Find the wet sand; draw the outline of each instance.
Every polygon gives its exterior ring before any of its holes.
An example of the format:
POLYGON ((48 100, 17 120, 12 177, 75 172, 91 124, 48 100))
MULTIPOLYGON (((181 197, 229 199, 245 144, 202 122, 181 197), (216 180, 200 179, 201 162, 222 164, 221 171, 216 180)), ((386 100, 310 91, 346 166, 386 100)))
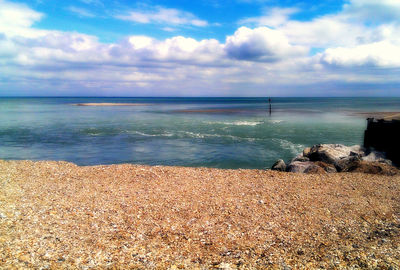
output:
POLYGON ((310 175, 259 170, 224 170, 218 169, 128 165, 120 165, 81 167, 65 162, 0 161, 0 268, 91 268, 172 269, 313 269, 317 268, 334 269, 352 268, 375 269, 400 269, 400 176, 387 176, 352 173, 310 175))

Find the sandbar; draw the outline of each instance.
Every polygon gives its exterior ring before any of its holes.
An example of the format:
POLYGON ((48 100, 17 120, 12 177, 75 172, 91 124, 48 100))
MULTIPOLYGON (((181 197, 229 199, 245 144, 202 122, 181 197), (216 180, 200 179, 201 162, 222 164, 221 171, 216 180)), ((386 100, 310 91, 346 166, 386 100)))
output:
POLYGON ((151 105, 153 104, 137 103, 76 103, 78 104, 73 104, 71 105, 80 106, 146 106, 151 105))
POLYGON ((351 173, 329 174, 300 174, 261 170, 227 170, 207 168, 195 168, 133 165, 81 166, 66 162, 44 161, 0 161, 0 268, 63 269, 104 268, 127 269, 350 269, 398 269, 400 264, 400 177, 351 173))
POLYGON ((173 112, 182 113, 234 113, 245 112, 245 110, 241 109, 184 109, 180 110, 176 110, 173 112))

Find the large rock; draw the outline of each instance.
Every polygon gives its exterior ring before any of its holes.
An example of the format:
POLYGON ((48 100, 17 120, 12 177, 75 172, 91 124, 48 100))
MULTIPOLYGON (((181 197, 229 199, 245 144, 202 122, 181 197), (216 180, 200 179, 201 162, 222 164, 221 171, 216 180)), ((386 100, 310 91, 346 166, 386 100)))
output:
POLYGON ((313 166, 315 166, 313 162, 308 161, 304 162, 299 161, 296 161, 292 162, 287 166, 286 171, 289 172, 300 173, 304 173, 308 167, 313 166))
POLYGON ((338 172, 346 171, 349 168, 356 165, 360 160, 360 157, 356 155, 352 156, 350 156, 337 160, 334 164, 335 167, 338 172))
POLYGON ((361 158, 363 161, 372 162, 378 162, 385 163, 389 165, 392 165, 392 162, 388 159, 386 159, 386 155, 384 153, 375 151, 371 151, 368 155, 361 158))
POLYGON ((319 144, 311 147, 310 152, 306 155, 312 161, 321 161, 329 164, 333 164, 341 159, 345 158, 351 155, 362 155, 362 148, 358 146, 354 146, 350 147, 339 144, 319 144))
POLYGON ((311 149, 312 148, 308 147, 303 150, 303 155, 304 157, 308 157, 309 153, 310 155, 311 149))
POLYGON ((336 173, 337 171, 337 170, 334 165, 325 163, 321 161, 316 161, 318 162, 314 162, 314 164, 324 169, 325 172, 330 173, 336 173))
POLYGON ((304 173, 311 174, 325 174, 326 172, 326 170, 323 170, 325 169, 319 166, 314 163, 313 165, 309 166, 305 169, 304 173))
POLYGON ((271 170, 282 171, 286 171, 286 167, 287 167, 285 163, 282 159, 277 160, 273 165, 272 164, 271 170))
POLYGON ((395 167, 384 163, 376 162, 371 162, 359 160, 359 161, 354 162, 351 166, 347 167, 343 172, 356 172, 372 174, 389 175, 398 175, 400 171, 395 167))
POLYGON ((290 163, 293 162, 298 161, 303 162, 310 161, 310 159, 302 154, 300 154, 294 158, 290 161, 290 163))

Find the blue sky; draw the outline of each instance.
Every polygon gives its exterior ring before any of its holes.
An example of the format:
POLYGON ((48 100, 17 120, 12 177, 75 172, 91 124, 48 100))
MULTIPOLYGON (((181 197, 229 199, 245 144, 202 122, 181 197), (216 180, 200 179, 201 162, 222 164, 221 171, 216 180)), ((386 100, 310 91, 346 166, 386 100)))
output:
POLYGON ((260 16, 266 10, 278 7, 285 8, 296 8, 300 11, 291 17, 300 20, 309 20, 315 17, 335 12, 341 9, 343 2, 329 0, 317 4, 313 1, 257 1, 247 0, 239 1, 215 0, 193 1, 182 0, 176 1, 142 1, 138 2, 130 1, 83 1, 79 0, 67 1, 53 0, 55 1, 37 1, 29 6, 42 13, 47 15, 34 25, 40 28, 67 31, 74 31, 97 36, 103 42, 115 42, 127 35, 149 35, 155 38, 163 39, 177 35, 187 36, 198 39, 216 38, 222 42, 240 26, 239 21, 244 18, 260 16), (161 22, 143 23, 118 19, 118 16, 127 15, 132 11, 149 12, 154 12, 158 9, 174 9, 178 11, 191 13, 194 17, 207 22, 207 27, 197 27, 183 24, 179 25, 173 23, 161 22), (173 28, 173 31, 163 30, 167 27, 173 28))
POLYGON ((400 96, 400 0, 301 1, 285 0, 229 0, 174 1, 80 0, 68 1, 52 0, 20 1, 0 0, 0 95, 5 96, 222 96, 400 96))

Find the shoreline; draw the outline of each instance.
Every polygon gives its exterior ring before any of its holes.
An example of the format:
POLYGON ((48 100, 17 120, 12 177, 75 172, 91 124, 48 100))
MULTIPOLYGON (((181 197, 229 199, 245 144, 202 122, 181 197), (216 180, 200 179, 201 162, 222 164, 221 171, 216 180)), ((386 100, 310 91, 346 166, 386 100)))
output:
POLYGON ((80 166, 67 162, 43 161, 0 161, 0 266, 32 268, 46 267, 55 268, 95 267, 184 269, 201 268, 244 269, 287 268, 343 268, 348 267, 397 268, 400 264, 400 176, 387 176, 355 173, 321 174, 302 174, 250 169, 223 169, 121 164, 117 165, 80 166))

